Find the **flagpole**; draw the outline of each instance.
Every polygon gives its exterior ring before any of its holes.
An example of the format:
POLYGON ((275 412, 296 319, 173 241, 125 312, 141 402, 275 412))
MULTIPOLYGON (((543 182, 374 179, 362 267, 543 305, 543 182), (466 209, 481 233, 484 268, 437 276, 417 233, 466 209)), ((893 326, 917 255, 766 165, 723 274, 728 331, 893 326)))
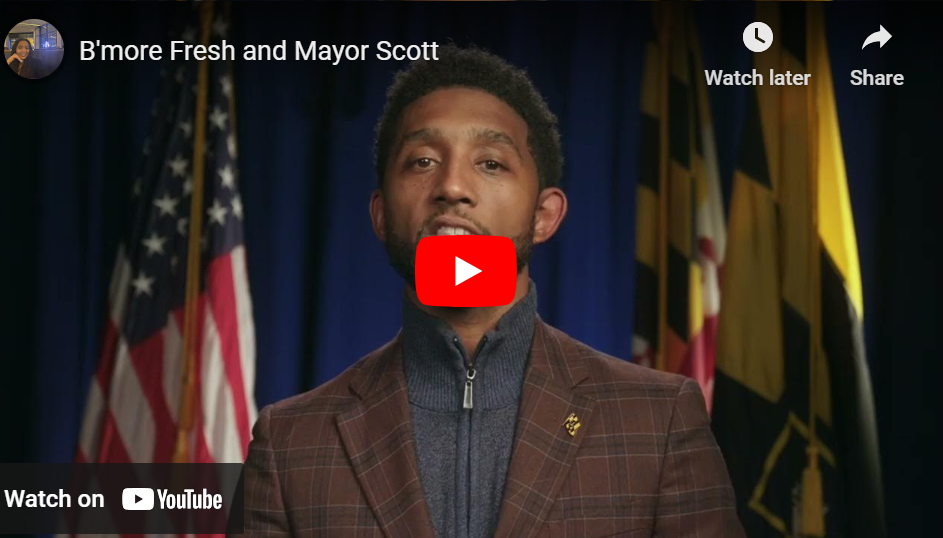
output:
MULTIPOLYGON (((812 85, 819 83, 813 78, 822 74, 815 72, 811 83, 805 86, 807 118, 808 178, 810 222, 809 243, 810 298, 809 307, 810 322, 809 345, 809 391, 807 465, 802 474, 802 507, 801 532, 804 537, 825 537, 822 481, 821 472, 818 466, 818 443, 816 433, 817 366, 820 352, 821 334, 821 284, 818 191, 819 153, 819 139, 816 94, 812 85)), ((806 35, 806 72, 814 72, 815 55, 824 44, 816 40, 814 33, 820 31, 819 23, 823 13, 810 4, 807 12, 806 35)))
MULTIPOLYGON (((197 75, 197 93, 194 122, 193 187, 191 198, 184 317, 182 385, 176 440, 172 462, 177 463, 187 463, 191 461, 190 446, 190 434, 194 425, 196 345, 200 283, 202 220, 205 163, 204 154, 207 114, 208 84, 208 61, 199 61, 197 75)), ((214 8, 213 1, 200 4, 201 42, 204 47, 209 45, 214 8)))

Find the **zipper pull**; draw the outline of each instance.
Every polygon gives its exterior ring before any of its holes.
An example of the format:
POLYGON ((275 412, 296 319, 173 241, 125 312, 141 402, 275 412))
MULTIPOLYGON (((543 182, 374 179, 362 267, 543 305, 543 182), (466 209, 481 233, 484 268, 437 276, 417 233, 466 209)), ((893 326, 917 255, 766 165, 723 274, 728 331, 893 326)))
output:
POLYGON ((473 409, 473 382, 476 372, 474 368, 469 368, 466 373, 466 380, 464 393, 463 408, 466 409, 473 409))

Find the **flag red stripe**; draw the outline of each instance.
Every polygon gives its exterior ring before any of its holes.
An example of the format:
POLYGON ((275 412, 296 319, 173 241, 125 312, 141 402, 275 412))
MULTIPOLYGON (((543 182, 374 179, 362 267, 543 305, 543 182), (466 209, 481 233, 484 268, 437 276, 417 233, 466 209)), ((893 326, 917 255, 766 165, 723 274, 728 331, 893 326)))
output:
POLYGON ((699 383, 709 412, 712 404, 712 392, 715 362, 715 345, 718 316, 705 316, 703 325, 700 331, 690 339, 684 360, 679 372, 683 375, 693 378, 699 383))
POLYGON ((119 340, 119 334, 113 320, 109 316, 105 324, 103 339, 102 349, 98 366, 95 376, 99 384, 103 389, 102 393, 105 401, 107 402, 109 393, 106 389, 110 387, 111 379, 113 373, 115 360, 117 353, 117 347, 119 340))
POLYGON ((225 255, 219 257, 209 264, 208 269, 209 284, 207 294, 219 336, 224 367, 230 390, 237 430, 241 439, 242 456, 246 457, 246 450, 250 439, 249 422, 239 346, 236 295, 233 275, 231 255, 225 255))
POLYGON ((119 432, 113 414, 110 409, 106 409, 104 421, 101 431, 101 440, 98 447, 97 462, 122 463, 132 463, 119 432))
POLYGON ((698 243, 699 251, 703 254, 710 260, 716 264, 719 264, 718 258, 713 244, 713 240, 708 237, 698 237, 698 243))
POLYGON ((196 432, 195 445, 195 453, 194 462, 203 463, 212 463, 216 461, 209 450, 209 446, 206 440, 204 424, 202 418, 199 421, 199 427, 196 432))
POLYGON ((156 332, 149 338, 130 349, 130 359, 149 407, 154 424, 155 444, 151 461, 157 463, 171 462, 176 434, 176 425, 164 396, 163 388, 164 338, 164 333, 163 330, 156 332))
POLYGON ((723 267, 720 259, 719 260, 715 249, 713 239, 706 237, 702 237, 698 239, 699 251, 715 264, 717 273, 717 280, 718 284, 723 282, 723 267))

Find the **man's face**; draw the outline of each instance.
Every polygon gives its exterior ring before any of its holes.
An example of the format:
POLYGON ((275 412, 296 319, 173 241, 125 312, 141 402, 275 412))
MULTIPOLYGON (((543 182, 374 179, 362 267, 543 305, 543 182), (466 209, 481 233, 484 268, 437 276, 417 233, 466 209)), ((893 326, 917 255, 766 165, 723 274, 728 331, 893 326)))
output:
POLYGON ((404 110, 386 168, 382 194, 382 237, 393 266, 410 285, 415 287, 415 254, 419 240, 429 235, 477 234, 509 237, 515 242, 518 258, 518 273, 528 262, 534 239, 535 212, 538 201, 539 184, 536 164, 527 146, 528 127, 524 119, 506 103, 484 91, 465 88, 448 88, 435 91, 415 101, 404 110))

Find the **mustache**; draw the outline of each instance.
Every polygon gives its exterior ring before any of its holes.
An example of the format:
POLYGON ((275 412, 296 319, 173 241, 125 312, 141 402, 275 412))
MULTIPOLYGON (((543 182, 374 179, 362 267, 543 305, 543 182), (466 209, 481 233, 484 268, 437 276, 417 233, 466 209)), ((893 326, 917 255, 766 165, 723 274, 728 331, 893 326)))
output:
POLYGON ((423 221, 418 230, 415 237, 415 243, 418 243, 425 233, 429 228, 434 220, 443 216, 450 216, 463 219, 471 223, 481 231, 482 235, 493 235, 488 228, 479 221, 464 212, 455 210, 441 209, 428 217, 423 221))

